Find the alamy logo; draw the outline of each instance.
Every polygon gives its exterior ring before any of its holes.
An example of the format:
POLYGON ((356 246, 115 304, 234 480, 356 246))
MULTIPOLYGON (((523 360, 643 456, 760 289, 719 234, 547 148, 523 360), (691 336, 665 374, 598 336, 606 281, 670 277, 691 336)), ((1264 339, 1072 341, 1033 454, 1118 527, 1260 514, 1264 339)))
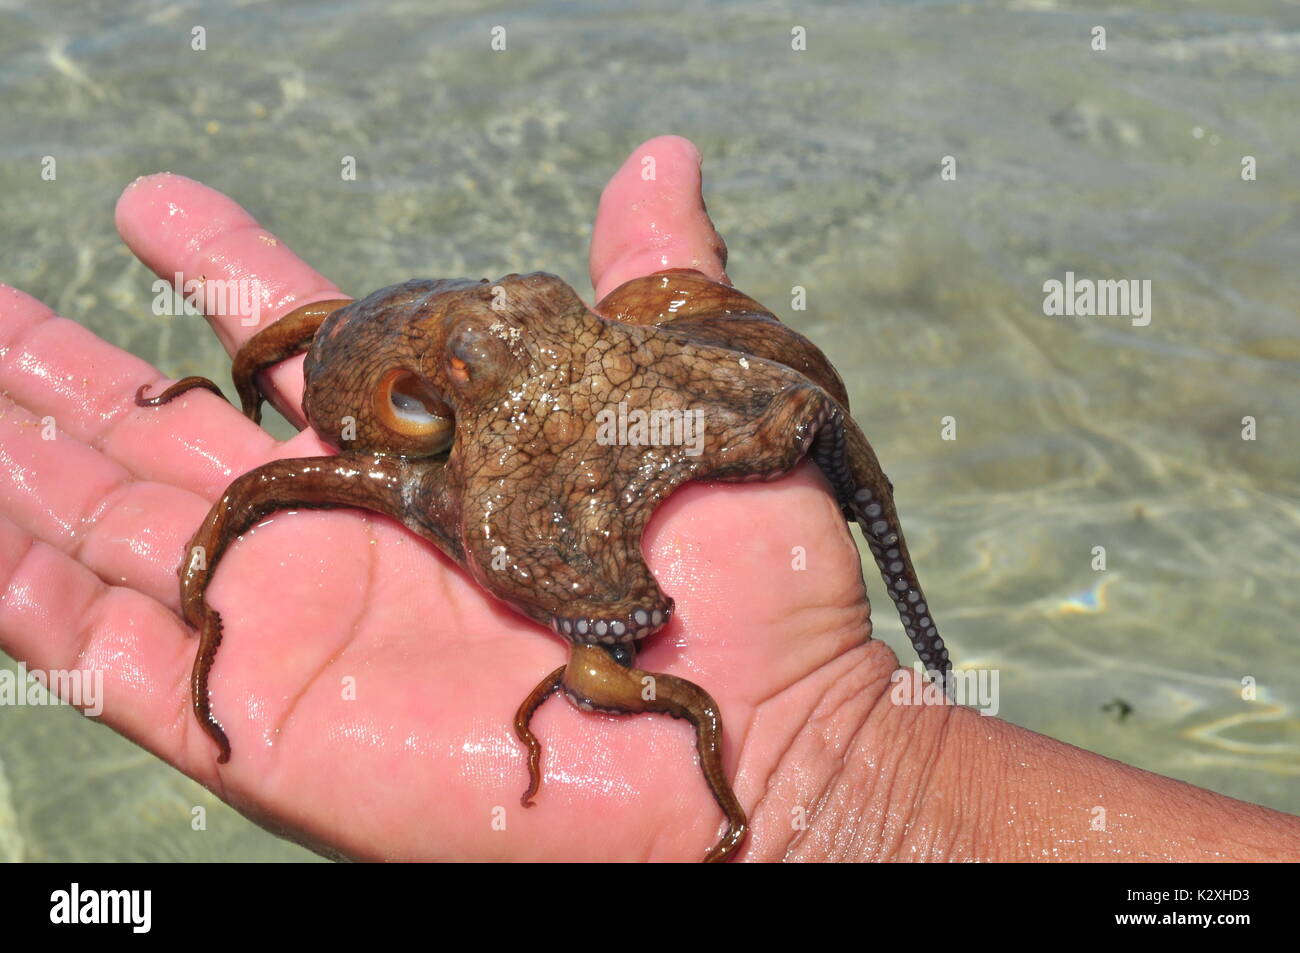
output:
POLYGON ((259 280, 246 278, 235 279, 195 278, 186 280, 182 273, 176 272, 171 283, 161 278, 153 282, 154 299, 151 311, 157 316, 176 316, 178 312, 176 297, 180 295, 181 314, 234 317, 239 316, 241 325, 247 327, 257 326, 260 322, 263 291, 259 280))
POLYGON ((90 670, 28 670, 25 663, 19 663, 16 671, 0 668, 0 706, 14 705, 27 706, 70 704, 79 708, 89 717, 98 717, 103 712, 103 671, 98 669, 90 670))
POLYGON ((597 428, 596 442, 601 445, 654 446, 684 446, 686 456, 699 456, 703 449, 704 430, 702 409, 633 410, 629 411, 627 401, 621 401, 616 408, 605 408, 596 413, 597 428))
POLYGON ((151 890, 82 890, 77 882, 73 882, 68 890, 54 891, 51 895, 50 922, 54 924, 130 924, 134 933, 148 933, 151 928, 151 890))
POLYGON ((1151 323, 1151 279, 1129 279, 1099 280, 1076 278, 1074 272, 1067 270, 1064 281, 1049 279, 1043 283, 1044 298, 1043 313, 1049 316, 1129 316, 1134 327, 1145 327, 1151 323))

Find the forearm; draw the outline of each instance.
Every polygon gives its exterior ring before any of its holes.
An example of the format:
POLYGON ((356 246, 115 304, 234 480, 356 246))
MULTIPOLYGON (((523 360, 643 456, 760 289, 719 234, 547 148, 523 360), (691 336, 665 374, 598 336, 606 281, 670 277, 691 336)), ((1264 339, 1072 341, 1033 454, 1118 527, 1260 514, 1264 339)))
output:
POLYGON ((866 651, 855 676, 870 705, 859 699, 843 704, 845 722, 859 725, 842 753, 842 769, 829 785, 806 829, 793 838, 786 858, 804 860, 1059 861, 1295 861, 1300 859, 1300 819, 1131 767, 959 706, 899 705, 891 698, 890 663, 896 661, 888 648, 874 642, 866 651))

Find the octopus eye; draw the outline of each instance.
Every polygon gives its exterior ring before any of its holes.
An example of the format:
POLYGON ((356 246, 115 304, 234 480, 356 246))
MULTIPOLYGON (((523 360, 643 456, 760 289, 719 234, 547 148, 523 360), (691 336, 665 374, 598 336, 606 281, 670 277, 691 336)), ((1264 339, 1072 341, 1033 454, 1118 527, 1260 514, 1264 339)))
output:
POLYGON ((472 314, 453 320, 442 352, 435 360, 441 360, 441 366, 429 369, 429 377, 435 380, 446 380, 451 387, 458 390, 464 388, 480 389, 496 383, 513 362, 510 332, 499 322, 488 325, 482 315, 472 314))
POLYGON ((437 452, 450 446, 454 433, 454 420, 452 410, 429 390, 415 374, 404 369, 394 369, 384 375, 375 394, 375 408, 380 421, 392 431, 417 441, 431 452, 437 452))

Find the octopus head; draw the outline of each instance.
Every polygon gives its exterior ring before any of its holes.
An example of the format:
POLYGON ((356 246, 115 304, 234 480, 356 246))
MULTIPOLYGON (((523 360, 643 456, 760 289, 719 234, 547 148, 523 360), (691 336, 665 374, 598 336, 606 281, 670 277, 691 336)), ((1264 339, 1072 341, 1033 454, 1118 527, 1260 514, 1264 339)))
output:
POLYGON ((495 399, 526 373, 535 344, 555 332, 555 321, 586 306, 560 278, 544 273, 507 276, 494 282, 465 279, 415 280, 382 289, 331 314, 316 333, 305 360, 304 414, 315 431, 339 449, 398 454, 411 457, 431 457, 449 452, 454 442, 457 418, 466 419, 493 405, 495 399))

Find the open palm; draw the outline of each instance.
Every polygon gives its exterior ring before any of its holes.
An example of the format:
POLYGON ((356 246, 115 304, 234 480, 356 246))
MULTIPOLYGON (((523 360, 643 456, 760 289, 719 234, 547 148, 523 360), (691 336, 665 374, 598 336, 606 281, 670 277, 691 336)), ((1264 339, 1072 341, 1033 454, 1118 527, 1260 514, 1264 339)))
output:
MULTIPOLYGON (((555 698, 532 722, 543 747, 543 785, 532 810, 518 804, 527 779, 525 754, 510 728, 514 709, 539 679, 564 661, 566 648, 556 637, 492 599, 441 554, 391 520, 354 510, 277 513, 230 549, 208 593, 226 628, 211 681, 213 709, 230 737, 233 758, 223 766, 190 709, 188 679, 197 643, 178 616, 176 565, 209 506, 234 477, 274 458, 330 454, 310 429, 281 444, 213 395, 197 390, 159 409, 138 409, 131 398, 141 384, 157 385, 159 373, 12 288, 0 286, 0 427, 0 645, 33 668, 103 670, 106 723, 194 777, 260 823, 321 849, 369 859, 700 859, 715 838, 721 817, 698 771, 690 725, 661 717, 584 714, 555 698)), ((768 806, 770 792, 788 783, 815 794, 834 767, 803 734, 859 657, 870 630, 858 559, 837 508, 815 468, 808 464, 772 484, 686 486, 661 507, 644 537, 645 558, 678 607, 670 626, 649 640, 637 666, 690 678, 717 698, 726 724, 728 769, 752 822, 749 857, 780 856, 791 839, 788 817, 768 806)), ((162 276, 258 279, 265 321, 306 303, 341 296, 227 198, 188 179, 162 174, 137 181, 118 202, 118 228, 136 255, 162 276)), ((691 267, 722 277, 721 246, 700 200, 698 154, 687 141, 666 136, 638 148, 602 196, 590 257, 596 298, 631 278, 667 267, 691 267), (655 155, 657 179, 643 181, 641 157, 655 155)), ((300 425, 301 359, 266 374, 273 401, 300 425)), ((215 331, 232 352, 256 330, 232 317, 209 316, 215 331)))

